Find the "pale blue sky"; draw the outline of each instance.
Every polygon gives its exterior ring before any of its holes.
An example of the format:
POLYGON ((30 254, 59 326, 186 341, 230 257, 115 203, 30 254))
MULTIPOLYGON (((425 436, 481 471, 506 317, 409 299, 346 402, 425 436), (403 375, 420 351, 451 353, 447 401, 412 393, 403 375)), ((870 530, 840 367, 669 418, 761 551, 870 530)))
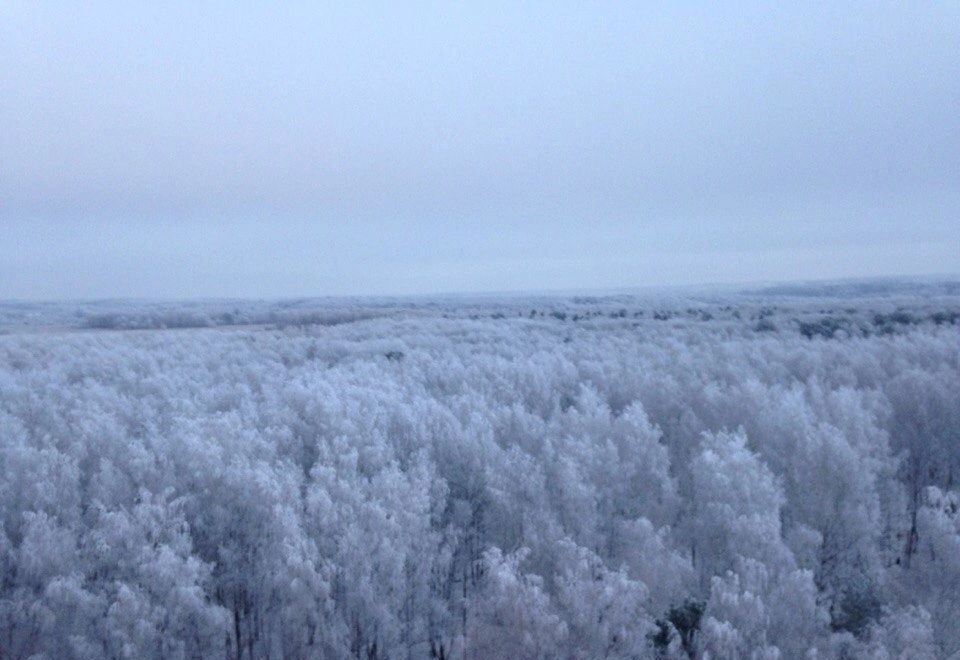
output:
POLYGON ((960 3, 680 3, 668 8, 632 3, 358 3, 352 7, 309 3, 277 9, 265 3, 0 3, 0 298, 279 296, 588 288, 960 272, 960 3))

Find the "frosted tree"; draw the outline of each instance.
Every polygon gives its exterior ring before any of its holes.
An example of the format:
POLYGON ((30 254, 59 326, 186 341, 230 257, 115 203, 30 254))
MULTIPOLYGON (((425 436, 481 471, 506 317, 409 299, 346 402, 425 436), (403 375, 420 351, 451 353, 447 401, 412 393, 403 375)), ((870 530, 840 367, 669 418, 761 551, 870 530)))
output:
POLYGON ((484 554, 484 587, 471 605, 467 626, 458 650, 464 658, 553 658, 563 655, 564 643, 568 635, 568 627, 554 609, 539 576, 523 573, 520 566, 526 553, 522 551, 505 556, 499 549, 493 548, 484 554))

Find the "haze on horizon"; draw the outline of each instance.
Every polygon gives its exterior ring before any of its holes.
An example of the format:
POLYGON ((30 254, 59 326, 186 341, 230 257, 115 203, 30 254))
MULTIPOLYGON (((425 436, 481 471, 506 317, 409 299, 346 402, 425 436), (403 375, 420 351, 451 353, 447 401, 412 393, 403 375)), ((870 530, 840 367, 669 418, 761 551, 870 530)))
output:
POLYGON ((255 297, 605 288, 960 272, 960 7, 958 3, 778 6, 735 2, 723 7, 476 3, 465 5, 239 7, 228 3, 183 4, 10 2, 0 8, 0 298, 255 297))

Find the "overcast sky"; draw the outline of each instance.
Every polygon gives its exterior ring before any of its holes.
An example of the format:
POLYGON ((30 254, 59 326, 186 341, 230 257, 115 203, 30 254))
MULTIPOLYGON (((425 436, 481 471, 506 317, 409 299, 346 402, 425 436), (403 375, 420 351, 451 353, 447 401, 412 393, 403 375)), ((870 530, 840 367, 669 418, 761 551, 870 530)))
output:
POLYGON ((659 8, 631 3, 355 3, 275 8, 266 3, 29 3, 0 3, 0 298, 280 296, 629 287, 654 285, 959 272, 960 268, 960 3, 767 3, 659 8))

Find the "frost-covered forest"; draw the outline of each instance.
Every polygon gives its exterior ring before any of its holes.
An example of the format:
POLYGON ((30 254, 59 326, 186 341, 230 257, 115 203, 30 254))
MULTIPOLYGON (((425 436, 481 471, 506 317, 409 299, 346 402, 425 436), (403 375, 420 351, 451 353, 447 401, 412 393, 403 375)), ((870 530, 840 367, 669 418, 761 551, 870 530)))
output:
POLYGON ((804 287, 655 298, 636 295, 318 301, 0 305, 0 658, 472 658, 960 658, 960 286, 945 284, 914 287, 804 287))

